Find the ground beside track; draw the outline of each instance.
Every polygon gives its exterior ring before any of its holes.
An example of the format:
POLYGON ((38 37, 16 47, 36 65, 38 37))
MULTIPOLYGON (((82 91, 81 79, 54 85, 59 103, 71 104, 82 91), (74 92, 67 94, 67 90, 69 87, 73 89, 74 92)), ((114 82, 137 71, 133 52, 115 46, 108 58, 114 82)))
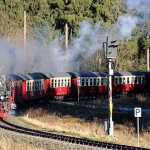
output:
MULTIPOLYGON (((121 144, 133 146, 137 146, 136 121, 136 119, 133 112, 125 112, 117 111, 113 113, 114 129, 114 136, 116 137, 111 138, 106 135, 104 131, 104 121, 108 116, 108 110, 106 109, 97 108, 89 107, 85 107, 72 104, 69 103, 69 105, 63 102, 49 102, 48 105, 42 108, 37 106, 36 108, 31 108, 27 110, 23 117, 24 120, 33 124, 37 125, 42 128, 53 131, 57 131, 64 134, 69 134, 71 135, 84 137, 107 142, 119 143, 121 144), (27 118, 27 113, 28 115, 29 118, 27 118)), ((150 132, 150 122, 149 118, 150 118, 149 114, 143 114, 141 119, 140 117, 140 146, 144 147, 149 148, 150 132)))
MULTIPOLYGON (((28 136, 30 135, 19 134, 15 132, 9 131, 3 130, 5 129, 0 129, 0 149, 3 150, 40 150, 106 150, 102 148, 94 148, 89 146, 85 146, 76 144, 72 144, 65 142, 60 141, 51 139, 45 139, 38 137, 28 136)), ((33 129, 44 130, 40 128, 36 126, 35 126, 23 121, 16 117, 11 116, 6 120, 17 125, 27 127, 33 129)))
MULTIPOLYGON (((87 107, 77 106, 72 103, 68 104, 56 102, 51 102, 43 105, 43 104, 36 105, 20 110, 22 116, 21 121, 19 116, 20 123, 22 121, 26 128, 27 125, 31 127, 31 123, 36 125, 32 128, 40 128, 40 130, 49 130, 57 132, 57 131, 64 134, 68 134, 76 136, 81 136, 90 137, 96 140, 101 140, 109 142, 124 144, 133 146, 137 146, 137 138, 135 126, 136 124, 136 120, 131 112, 127 112, 125 113, 120 111, 113 111, 113 118, 115 125, 115 132, 114 130, 115 138, 110 138, 105 135, 103 127, 104 121, 108 116, 108 110, 97 107, 97 106, 102 105, 108 106, 107 98, 105 98, 100 101, 85 101, 87 102, 80 101, 81 105, 85 104, 90 106, 87 107), (29 118, 26 117, 28 113, 29 118), (124 142, 127 141, 127 143, 124 142)), ((116 106, 118 107, 123 106, 132 108, 135 107, 149 108, 149 97, 143 97, 139 96, 135 98, 126 98, 122 97, 117 99, 113 99, 114 107, 116 106)), ((142 132, 140 132, 140 146, 149 148, 150 134, 150 130, 149 126, 150 120, 149 121, 150 116, 145 116, 145 113, 140 119, 140 123, 142 132)), ((16 123, 16 119, 11 119, 14 120, 16 123)), ((42 148, 38 145, 37 147, 42 148)), ((28 143, 27 141, 24 143, 28 143)))

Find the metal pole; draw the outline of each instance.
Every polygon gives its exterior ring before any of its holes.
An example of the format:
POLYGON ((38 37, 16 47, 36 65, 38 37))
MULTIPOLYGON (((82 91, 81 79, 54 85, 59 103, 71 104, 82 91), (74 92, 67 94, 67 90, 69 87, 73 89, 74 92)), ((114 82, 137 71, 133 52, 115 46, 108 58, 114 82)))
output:
POLYGON ((78 86, 78 103, 79 101, 79 84, 78 86))
MULTIPOLYGON (((26 10, 24 10, 24 51, 26 54, 26 10)), ((24 0, 24 4, 25 2, 25 0, 24 0)))
POLYGON ((109 123, 109 136, 113 136, 113 128, 112 113, 113 106, 112 99, 112 59, 109 59, 109 85, 108 89, 109 103, 109 118, 110 116, 109 123))
POLYGON ((78 88, 77 87, 78 91, 78 103, 80 101, 79 97, 80 95, 79 91, 80 93, 80 88, 79 90, 80 86, 80 78, 78 78, 77 86, 78 88))
MULTIPOLYGON (((68 50, 68 23, 66 21, 65 26, 65 50, 66 60, 65 64, 66 62, 66 70, 69 70, 68 57, 67 58, 68 50)), ((67 5, 68 1, 69 0, 65 0, 65 5, 67 5)))
MULTIPOLYGON (((147 71, 149 71, 149 48, 147 48, 147 71)), ((149 39, 149 36, 147 36, 147 39, 149 39)))
POLYGON ((137 131, 138 139, 137 137, 138 148, 139 146, 139 117, 137 117, 137 131))

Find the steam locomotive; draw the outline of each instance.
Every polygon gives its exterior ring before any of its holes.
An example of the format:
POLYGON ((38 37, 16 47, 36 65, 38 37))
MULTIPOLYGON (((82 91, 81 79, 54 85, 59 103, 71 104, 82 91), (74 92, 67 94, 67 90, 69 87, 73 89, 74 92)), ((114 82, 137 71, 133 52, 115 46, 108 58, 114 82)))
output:
MULTIPOLYGON (((49 99, 66 98, 77 99, 77 97, 95 97, 108 94, 108 73, 102 72, 45 72, 31 72, 33 73, 17 74, 7 74, 0 77, 0 94, 1 98, 0 103, 0 117, 6 117, 9 110, 13 109, 13 104, 22 103, 29 101, 37 101, 39 98, 44 100, 49 99)), ((114 72, 112 79, 112 87, 113 95, 118 94, 122 94, 122 93, 126 94, 141 93, 149 93, 150 89, 150 72, 130 71, 132 72, 114 72)))

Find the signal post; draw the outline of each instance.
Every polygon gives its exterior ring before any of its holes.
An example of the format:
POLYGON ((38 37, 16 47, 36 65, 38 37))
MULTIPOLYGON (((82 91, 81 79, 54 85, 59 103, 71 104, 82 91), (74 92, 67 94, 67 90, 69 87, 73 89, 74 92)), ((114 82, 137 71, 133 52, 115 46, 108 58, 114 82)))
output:
POLYGON ((103 49, 105 54, 105 58, 108 60, 108 74, 109 72, 108 79, 108 89, 109 105, 109 121, 106 121, 105 124, 105 128, 106 132, 110 135, 108 136, 113 136, 114 126, 114 124, 112 120, 113 105, 112 100, 112 74, 113 76, 112 61, 114 58, 115 60, 117 56, 117 52, 118 42, 115 37, 111 37, 111 38, 107 36, 106 42, 103 42, 103 49))

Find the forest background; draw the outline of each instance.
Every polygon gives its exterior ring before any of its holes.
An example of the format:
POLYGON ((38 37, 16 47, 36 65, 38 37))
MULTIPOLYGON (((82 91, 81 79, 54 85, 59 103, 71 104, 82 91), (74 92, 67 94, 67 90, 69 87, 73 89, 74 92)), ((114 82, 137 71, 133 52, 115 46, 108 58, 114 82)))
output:
POLYGON ((148 37, 150 34, 150 0, 137 0, 133 2, 130 0, 23 0, 0 0, 0 43, 1 47, 0 66, 2 72, 15 72, 38 71, 100 71, 98 70, 107 71, 107 62, 104 57, 102 43, 106 41, 106 36, 117 35, 119 41, 118 56, 116 60, 114 60, 114 69, 117 71, 129 71, 140 70, 145 71, 147 70, 146 61, 147 51, 150 46, 150 41, 148 37), (24 12, 26 12, 26 30, 27 32, 26 47, 24 47, 24 12), (67 50, 65 48, 65 26, 68 25, 68 32, 69 44, 67 50))

